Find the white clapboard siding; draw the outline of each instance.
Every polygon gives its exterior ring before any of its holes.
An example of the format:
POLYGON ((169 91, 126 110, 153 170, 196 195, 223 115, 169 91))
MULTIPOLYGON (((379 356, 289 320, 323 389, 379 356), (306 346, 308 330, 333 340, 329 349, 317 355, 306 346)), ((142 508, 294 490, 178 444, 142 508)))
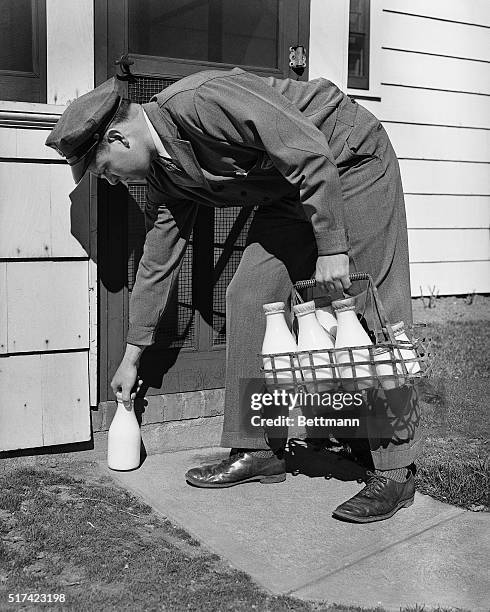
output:
MULTIPOLYGON (((7 258, 87 257, 87 252, 76 238, 72 235, 70 213, 71 202, 69 196, 74 187, 69 167, 64 164, 51 164, 12 162, 0 162, 0 183, 2 187, 0 191, 0 258, 7 258)), ((87 215, 83 223, 89 223, 87 215)), ((88 234, 86 228, 82 234, 88 234)))
POLYGON ((0 358, 0 451, 85 441, 90 439, 90 414, 88 396, 88 352, 83 352, 27 355, 18 355, 0 358))
POLYGON ((490 261, 474 262, 466 262, 423 263, 414 263, 410 265, 411 287, 412 296, 420 296, 421 285, 425 296, 430 294, 430 290, 434 285, 441 295, 462 294, 475 293, 490 293, 490 261))
POLYGON ((42 164, 30 164, 0 162, 0 257, 7 258, 45 257, 51 255, 50 199, 49 166, 42 164))
POLYGON ((16 130, 13 128, 0 128, 0 157, 17 157, 17 139, 16 130))
POLYGON ((490 130, 481 130, 435 126, 426 126, 387 122, 384 126, 389 136, 398 157, 440 160, 458 160, 480 162, 490 162, 490 130))
POLYGON ((429 17, 473 24, 490 27, 490 3, 486 0, 382 0, 382 5, 383 9, 426 16, 429 17))
POLYGON ((43 445, 49 445, 62 444, 89 440, 91 436, 88 366, 88 352, 76 352, 68 354, 58 353, 41 356, 41 360, 43 380, 43 445))
POLYGON ((8 353, 88 348, 89 317, 88 312, 88 261, 43 261, 7 261, 8 353))
POLYGON ((407 218, 407 224, 409 228, 472 228, 485 229, 490 227, 490 196, 465 196, 443 195, 414 195, 406 194, 405 199, 407 218))
POLYGON ((3 451, 21 448, 38 447, 43 445, 43 416, 41 355, 27 355, 29 356, 0 357, 0 450, 3 451))
POLYGON ((382 12, 383 34, 383 47, 415 51, 455 57, 469 58, 490 61, 490 35, 488 29, 465 24, 442 21, 403 14, 382 12))
POLYGON ((392 86, 381 86, 381 102, 362 100, 358 102, 367 108, 383 121, 469 127, 476 128, 490 128, 489 97, 462 93, 445 92, 392 86))
POLYGON ((384 49, 381 56, 382 60, 382 83, 394 84, 407 86, 485 94, 490 94, 490 71, 487 63, 471 61, 460 59, 442 57, 384 49))
POLYGON ((468 163, 459 163, 440 161, 402 160, 400 162, 404 193, 412 193, 459 194, 490 195, 490 174, 488 164, 468 163))
POLYGON ((0 128, 0 157, 9 158, 55 160, 62 160, 62 157, 51 148, 44 144, 49 132, 48 130, 38 129, 6 128, 0 128))
POLYGON ((408 233, 410 262, 468 261, 490 260, 490 238, 488 229, 410 229, 408 233))
POLYGON ((7 338, 7 323, 8 319, 7 302, 7 264, 4 262, 0 262, 0 354, 7 352, 8 341, 7 338))

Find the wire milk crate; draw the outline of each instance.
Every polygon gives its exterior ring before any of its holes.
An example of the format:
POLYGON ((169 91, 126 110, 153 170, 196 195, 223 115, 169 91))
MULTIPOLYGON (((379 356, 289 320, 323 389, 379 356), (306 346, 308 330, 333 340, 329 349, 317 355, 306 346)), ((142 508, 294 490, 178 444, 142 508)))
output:
MULTIPOLYGON (((425 336, 425 324, 405 326, 406 340, 395 337, 396 330, 389 321, 375 285, 371 276, 365 273, 350 274, 350 281, 367 281, 364 315, 369 303, 374 315, 371 319, 377 322, 375 328, 368 331, 373 344, 336 348, 329 348, 281 353, 258 354, 264 365, 260 368, 265 378, 267 388, 272 389, 294 388, 298 390, 306 387, 309 392, 313 390, 354 390, 359 391, 380 386, 387 389, 413 384, 430 374, 430 339, 425 336), (318 358, 321 354, 320 364, 318 358)), ((297 282, 293 286, 291 296, 291 326, 293 333, 297 335, 293 311, 293 306, 304 302, 298 290, 316 286, 316 281, 311 279, 297 282)))

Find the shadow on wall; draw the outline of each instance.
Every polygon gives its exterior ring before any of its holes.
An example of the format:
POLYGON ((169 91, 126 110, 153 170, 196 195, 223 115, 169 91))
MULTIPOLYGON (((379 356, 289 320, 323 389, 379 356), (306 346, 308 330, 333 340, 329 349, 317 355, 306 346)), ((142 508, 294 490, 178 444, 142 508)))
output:
MULTIPOLYGON (((106 303, 110 320, 118 319, 115 332, 111 327, 107 331, 107 350, 109 357, 107 379, 111 379, 124 352, 127 323, 127 307, 121 308, 121 301, 118 296, 124 301, 123 293, 132 289, 139 261, 142 255, 145 236, 145 217, 138 203, 123 185, 112 186, 87 174, 70 194, 71 206, 70 211, 71 233, 97 265, 97 272, 99 283, 114 299, 106 303)), ((159 334, 166 337, 157 340, 156 344, 144 353, 140 366, 140 374, 145 381, 145 387, 141 390, 143 395, 149 387, 161 388, 165 374, 177 359, 180 349, 168 349, 171 339, 168 334, 159 334)), ((177 314, 176 284, 167 310, 166 329, 177 326, 177 314)))

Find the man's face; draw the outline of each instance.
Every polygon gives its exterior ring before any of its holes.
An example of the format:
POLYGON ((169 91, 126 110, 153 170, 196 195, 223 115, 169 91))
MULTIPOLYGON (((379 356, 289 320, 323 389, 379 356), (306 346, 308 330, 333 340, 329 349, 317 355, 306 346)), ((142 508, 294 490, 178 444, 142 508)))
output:
POLYGON ((121 131, 116 129, 110 130, 104 144, 98 147, 95 157, 88 169, 92 173, 106 180, 112 185, 134 181, 143 180, 148 174, 151 162, 151 155, 144 145, 143 140, 136 137, 124 136, 122 127, 121 131))

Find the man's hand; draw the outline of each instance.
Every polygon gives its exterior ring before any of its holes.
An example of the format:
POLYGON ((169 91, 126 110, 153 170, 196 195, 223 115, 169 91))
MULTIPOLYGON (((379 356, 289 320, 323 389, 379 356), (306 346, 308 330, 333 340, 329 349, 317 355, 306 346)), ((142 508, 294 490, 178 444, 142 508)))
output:
POLYGON ((136 390, 131 393, 136 383, 137 377, 137 370, 140 356, 145 347, 140 347, 128 344, 126 350, 125 354, 111 382, 111 388, 115 394, 121 393, 123 402, 127 408, 130 404, 130 400, 133 400, 140 389, 143 381, 139 378, 136 390))
POLYGON ((339 292, 346 291, 351 286, 351 282, 349 278, 349 258, 347 254, 342 253, 339 254, 319 256, 316 265, 315 279, 317 283, 317 287, 326 292, 338 291, 339 292))

